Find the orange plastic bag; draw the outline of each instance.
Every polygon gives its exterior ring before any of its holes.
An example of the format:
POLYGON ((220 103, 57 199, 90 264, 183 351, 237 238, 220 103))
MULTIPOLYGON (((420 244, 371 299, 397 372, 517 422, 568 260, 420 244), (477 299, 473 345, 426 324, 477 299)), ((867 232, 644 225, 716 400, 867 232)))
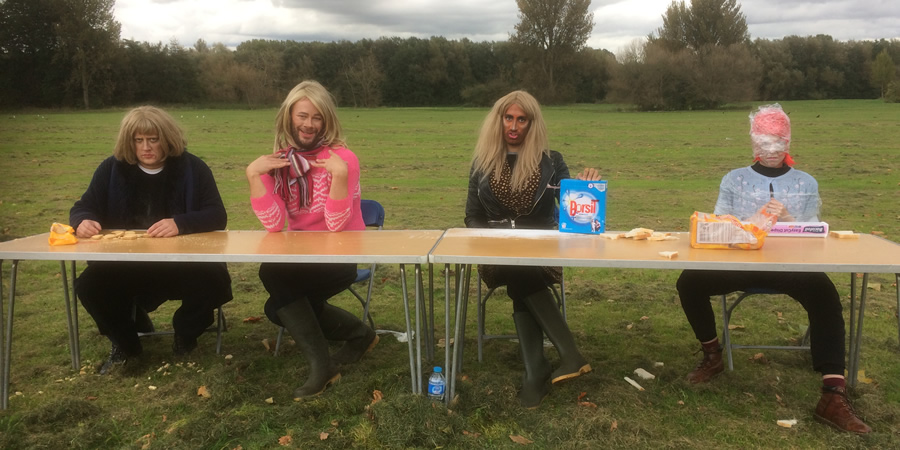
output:
POLYGON ((732 215, 718 215, 698 212, 694 212, 691 217, 691 246, 695 248, 716 249, 743 249, 748 250, 761 248, 770 229, 777 222, 777 217, 767 213, 763 209, 747 222, 742 222, 732 215))
POLYGON ((76 244, 78 241, 74 233, 74 229, 69 225, 57 223, 53 223, 51 227, 49 238, 49 245, 67 245, 76 244))

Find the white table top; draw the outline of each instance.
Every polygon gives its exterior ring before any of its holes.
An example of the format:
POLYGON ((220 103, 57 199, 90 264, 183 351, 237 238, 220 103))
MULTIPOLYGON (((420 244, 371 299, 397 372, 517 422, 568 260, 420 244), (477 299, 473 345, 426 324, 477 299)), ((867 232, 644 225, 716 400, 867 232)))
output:
POLYGON ((82 239, 75 245, 49 246, 47 233, 0 243, 0 260, 27 260, 147 261, 212 262, 310 262, 333 263, 337 262, 419 264, 426 264, 428 254, 444 232, 439 230, 373 230, 336 232, 318 231, 303 232, 225 231, 192 234, 167 238, 144 238, 133 240, 98 240, 82 239))
POLYGON ((678 240, 656 241, 624 239, 608 240, 596 235, 565 233, 549 230, 470 229, 457 228, 448 230, 430 255, 430 262, 441 264, 485 264, 674 269, 841 272, 900 273, 900 244, 870 234, 861 234, 858 239, 779 237, 769 236, 762 249, 755 250, 691 249, 689 233, 672 233, 678 240), (677 251, 678 255, 671 260, 658 255, 664 251, 677 251))

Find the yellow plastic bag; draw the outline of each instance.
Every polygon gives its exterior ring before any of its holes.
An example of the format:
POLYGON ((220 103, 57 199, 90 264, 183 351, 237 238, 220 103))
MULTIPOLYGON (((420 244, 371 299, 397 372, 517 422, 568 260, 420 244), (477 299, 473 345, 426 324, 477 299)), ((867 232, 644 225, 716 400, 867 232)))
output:
POLYGON ((78 241, 74 233, 74 229, 69 225, 57 223, 53 223, 50 230, 49 240, 49 245, 67 245, 76 244, 78 241))
POLYGON ((717 215, 695 211, 690 218, 691 231, 691 247, 709 249, 742 249, 749 250, 761 248, 770 229, 776 223, 777 218, 761 209, 750 222, 742 222, 732 215, 717 215))

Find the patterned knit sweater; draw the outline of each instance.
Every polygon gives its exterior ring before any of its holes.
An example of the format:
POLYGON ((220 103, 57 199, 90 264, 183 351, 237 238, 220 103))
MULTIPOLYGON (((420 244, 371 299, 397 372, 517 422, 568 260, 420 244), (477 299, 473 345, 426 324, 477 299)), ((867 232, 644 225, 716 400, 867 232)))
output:
MULTIPOLYGON (((307 159, 313 161, 317 158, 326 159, 330 157, 329 149, 348 164, 348 196, 340 200, 329 199, 329 195, 332 177, 324 168, 313 167, 308 173, 313 198, 311 204, 304 208, 299 207, 299 200, 286 204, 280 196, 274 193, 275 179, 270 174, 262 174, 261 179, 266 188, 266 194, 258 198, 251 198, 251 205, 258 218, 267 231, 274 232, 282 231, 287 220, 288 229, 294 231, 324 231, 361 230, 365 228, 360 209, 361 190, 359 181, 360 173, 359 161, 354 153, 347 148, 322 146, 315 150, 307 159)), ((299 189, 296 183, 292 183, 291 188, 296 194, 299 189)))

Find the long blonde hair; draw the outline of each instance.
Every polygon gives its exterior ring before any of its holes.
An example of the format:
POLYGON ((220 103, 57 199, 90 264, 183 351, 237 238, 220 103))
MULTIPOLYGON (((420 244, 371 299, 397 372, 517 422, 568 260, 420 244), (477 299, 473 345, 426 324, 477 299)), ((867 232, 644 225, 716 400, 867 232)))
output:
POLYGON ((538 101, 530 94, 521 90, 512 92, 497 100, 483 122, 478 140, 475 147, 473 158, 473 168, 485 176, 491 174, 499 178, 506 159, 508 148, 503 136, 503 117, 510 106, 517 105, 524 111, 529 120, 529 126, 525 139, 518 152, 518 158, 515 166, 512 171, 511 184, 513 191, 519 191, 524 188, 527 180, 533 172, 538 169, 542 155, 549 154, 547 132, 538 101))
POLYGON ((178 157, 183 153, 187 144, 182 130, 171 115, 159 108, 151 106, 140 106, 129 111, 122 119, 113 154, 116 159, 133 165, 138 163, 134 141, 134 135, 139 133, 146 135, 157 134, 164 153, 163 160, 169 157, 178 157))
POLYGON ((318 81, 306 80, 295 86, 289 93, 283 102, 276 116, 276 133, 274 147, 274 151, 289 147, 299 148, 292 129, 291 109, 294 104, 304 99, 308 99, 324 118, 324 130, 321 137, 325 145, 333 147, 346 145, 339 120, 336 113, 336 105, 333 97, 318 81))

